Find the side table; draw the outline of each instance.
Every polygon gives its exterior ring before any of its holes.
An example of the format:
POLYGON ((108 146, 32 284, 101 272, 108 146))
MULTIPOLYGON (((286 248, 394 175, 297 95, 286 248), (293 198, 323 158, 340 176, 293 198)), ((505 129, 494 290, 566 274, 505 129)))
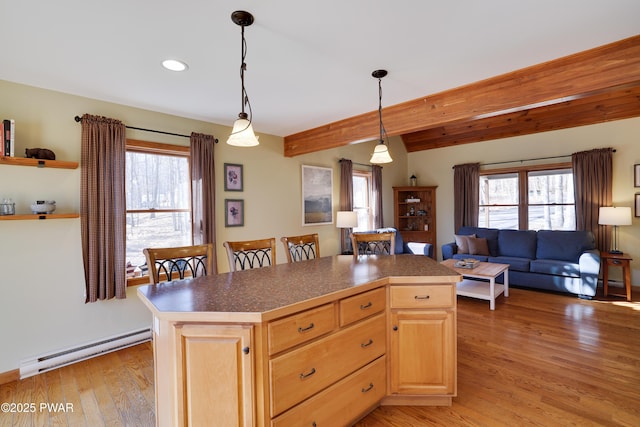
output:
MULTIPOLYGON (((608 252, 601 252, 601 257, 603 265, 603 283, 604 297, 608 296, 608 273, 609 266, 616 266, 622 268, 623 276, 623 281, 626 293, 626 297, 627 301, 631 301, 631 285, 630 262, 632 259, 628 254, 620 253, 620 254, 608 252)), ((625 296, 618 294, 611 294, 614 295, 625 296)))

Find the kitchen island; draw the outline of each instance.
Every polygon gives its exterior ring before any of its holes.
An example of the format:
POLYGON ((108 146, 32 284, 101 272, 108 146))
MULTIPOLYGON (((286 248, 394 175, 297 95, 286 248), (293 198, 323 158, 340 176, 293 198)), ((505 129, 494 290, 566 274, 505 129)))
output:
POLYGON ((457 273, 424 256, 395 255, 362 257, 337 256, 264 268, 143 286, 138 289, 138 295, 153 314, 154 353, 157 426, 205 425, 227 426, 349 425, 381 404, 408 405, 449 405, 456 392, 456 308, 455 285, 461 278, 457 273))

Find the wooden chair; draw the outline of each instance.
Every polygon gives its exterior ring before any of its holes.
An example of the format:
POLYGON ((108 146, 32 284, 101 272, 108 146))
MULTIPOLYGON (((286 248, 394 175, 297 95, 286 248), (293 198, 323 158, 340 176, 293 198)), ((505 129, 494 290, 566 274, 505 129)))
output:
POLYGON ((281 240, 285 248, 288 263, 303 261, 320 257, 320 253, 318 233, 303 235, 296 236, 282 237, 281 240))
POLYGON ((205 244, 192 246, 163 248, 147 248, 143 250, 146 258, 149 274, 149 279, 151 284, 156 284, 162 281, 170 281, 177 278, 182 279, 186 277, 192 277, 203 276, 209 274, 213 271, 213 248, 212 244, 205 244))
POLYGON ((393 255, 395 250, 395 232, 386 232, 384 233, 352 233, 351 235, 354 257, 358 257, 360 255, 383 255, 393 255))
POLYGON ((267 238, 258 240, 232 242, 228 241, 224 242, 223 244, 227 252, 230 270, 231 272, 269 266, 274 265, 276 260, 276 249, 275 238, 267 238))

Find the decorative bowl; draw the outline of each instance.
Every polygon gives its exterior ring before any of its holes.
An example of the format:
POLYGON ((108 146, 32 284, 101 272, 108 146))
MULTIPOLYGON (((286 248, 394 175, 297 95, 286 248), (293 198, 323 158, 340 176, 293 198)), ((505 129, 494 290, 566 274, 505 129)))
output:
POLYGON ((56 208, 56 201, 46 201, 40 200, 35 202, 31 205, 31 209, 32 213, 37 214, 50 214, 54 212, 56 208))

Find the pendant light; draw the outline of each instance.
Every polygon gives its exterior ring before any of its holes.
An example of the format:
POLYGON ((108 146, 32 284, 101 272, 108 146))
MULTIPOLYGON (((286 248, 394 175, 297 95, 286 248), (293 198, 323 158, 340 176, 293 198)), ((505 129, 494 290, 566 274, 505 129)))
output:
POLYGON ((378 164, 390 163, 394 160, 391 157, 387 146, 384 142, 383 135, 386 136, 382 120, 382 92, 381 79, 387 75, 387 70, 377 70, 371 73, 373 77, 378 79, 379 87, 379 106, 378 110, 379 118, 379 127, 380 131, 379 144, 375 148, 369 163, 378 164))
POLYGON ((259 144, 258 139, 255 135, 252 126, 252 112, 250 103, 244 85, 244 73, 246 69, 245 56, 246 58, 246 43, 244 35, 244 30, 246 26, 250 26, 254 21, 254 17, 251 13, 244 11, 234 11, 231 16, 232 21, 241 27, 241 33, 242 37, 241 46, 241 65, 240 70, 242 91, 241 89, 241 110, 234 124, 233 129, 226 143, 233 146, 246 147, 255 146, 259 144), (245 105, 248 105, 249 114, 245 113, 245 105))

